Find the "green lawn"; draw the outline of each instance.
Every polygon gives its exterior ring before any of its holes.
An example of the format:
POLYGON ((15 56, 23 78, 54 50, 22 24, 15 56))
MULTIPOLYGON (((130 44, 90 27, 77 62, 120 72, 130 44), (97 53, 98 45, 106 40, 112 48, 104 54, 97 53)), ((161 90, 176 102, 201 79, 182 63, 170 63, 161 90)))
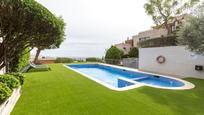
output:
POLYGON ((12 113, 12 115, 204 115, 204 80, 193 79, 191 78, 185 79, 195 84, 196 88, 189 90, 181 91, 165 90, 147 87, 143 87, 121 92, 111 90, 101 85, 66 68, 60 64, 56 64, 50 66, 53 71, 41 72, 26 73, 26 77, 24 86, 22 88, 22 94, 19 100, 12 113))

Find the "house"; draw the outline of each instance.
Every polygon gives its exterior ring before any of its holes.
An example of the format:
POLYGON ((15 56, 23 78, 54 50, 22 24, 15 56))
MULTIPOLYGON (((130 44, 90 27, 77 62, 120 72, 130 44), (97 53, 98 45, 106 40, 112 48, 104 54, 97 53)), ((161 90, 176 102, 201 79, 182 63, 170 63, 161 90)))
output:
POLYGON ((138 43, 146 40, 157 38, 162 37, 166 37, 168 35, 168 31, 166 29, 160 28, 162 29, 153 29, 142 32, 141 31, 138 35, 132 36, 133 41, 133 45, 134 47, 138 47, 138 43))
POLYGON ((128 54, 131 49, 132 49, 133 45, 133 40, 128 38, 124 43, 115 44, 116 47, 124 52, 124 54, 128 54))
MULTIPOLYGON (((166 37, 168 36, 168 32, 164 25, 161 25, 163 26, 159 29, 154 29, 156 28, 142 32, 139 33, 139 34, 132 36, 133 40, 133 45, 134 47, 138 47, 138 43, 146 40, 158 38, 162 37, 166 37)), ((170 33, 172 33, 176 31, 178 27, 182 24, 186 15, 186 14, 178 16, 175 19, 168 23, 168 25, 170 29, 170 33)))

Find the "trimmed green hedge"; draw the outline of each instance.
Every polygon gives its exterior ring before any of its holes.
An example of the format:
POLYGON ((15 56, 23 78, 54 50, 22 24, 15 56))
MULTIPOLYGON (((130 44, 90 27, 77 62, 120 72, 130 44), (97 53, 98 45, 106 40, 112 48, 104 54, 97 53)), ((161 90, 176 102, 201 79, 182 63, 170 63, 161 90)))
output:
POLYGON ((55 60, 55 63, 71 63, 75 61, 71 58, 59 57, 55 60))
POLYGON ((20 87, 20 81, 12 75, 11 75, 5 74, 7 75, 0 75, 0 81, 1 83, 5 83, 10 89, 17 88, 19 85, 20 87))
POLYGON ((11 96, 12 91, 5 83, 1 83, 0 81, 0 104, 4 101, 9 97, 11 96))
POLYGON ((91 58, 86 58, 86 61, 89 62, 102 62, 102 59, 98 58, 90 57, 91 58))
POLYGON ((19 80, 20 84, 23 85, 24 81, 24 75, 19 73, 10 73, 10 75, 12 75, 19 80))
POLYGON ((24 78, 25 77, 21 74, 14 73, 10 74, 0 75, 0 104, 6 100, 7 98, 11 96, 12 92, 13 89, 18 87, 23 84, 24 78))

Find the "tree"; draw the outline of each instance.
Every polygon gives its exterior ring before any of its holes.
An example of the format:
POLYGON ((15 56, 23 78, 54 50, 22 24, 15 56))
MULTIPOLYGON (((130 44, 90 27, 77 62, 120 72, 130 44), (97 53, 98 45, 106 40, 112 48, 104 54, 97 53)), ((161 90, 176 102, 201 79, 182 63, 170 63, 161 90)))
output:
POLYGON ((183 14, 185 14, 189 9, 190 8, 194 6, 195 4, 199 2, 199 0, 179 0, 181 1, 175 0, 148 0, 148 3, 145 4, 144 7, 147 14, 151 16, 153 20, 157 27, 162 27, 160 26, 164 25, 168 32, 168 34, 170 34, 171 30, 170 26, 167 24, 171 21, 177 16, 183 14))
POLYGON ((129 54, 128 52, 129 57, 134 57, 138 58, 139 53, 138 55, 139 51, 137 47, 133 47, 129 52, 129 54))
POLYGON ((122 51, 116 47, 114 46, 110 46, 112 47, 108 49, 105 56, 105 59, 121 59, 122 55, 123 55, 123 51, 122 51))
POLYGON ((123 55, 123 51, 122 51, 116 47, 115 46, 111 46, 111 48, 109 48, 106 52, 105 59, 107 63, 114 64, 119 64, 120 60, 121 59, 123 55))
POLYGON ((59 40, 55 38, 61 37, 63 36, 63 32, 62 21, 50 12, 44 7, 38 3, 34 0, 1 0, 0 3, 0 36, 3 40, 3 43, 0 44, 0 69, 1 69, 11 62, 16 56, 17 55, 21 55, 25 49, 30 47, 31 49, 30 50, 35 47, 38 47, 49 46, 56 43, 59 40))
POLYGON ((54 41, 51 45, 50 43, 43 45, 45 43, 41 44, 39 43, 36 47, 38 48, 36 54, 34 61, 34 63, 37 63, 38 58, 41 51, 45 49, 52 49, 59 48, 61 44, 64 40, 65 39, 64 36, 65 36, 64 34, 65 24, 62 18, 58 18, 58 22, 59 22, 57 26, 58 26, 58 31, 54 32, 58 35, 56 36, 52 36, 54 35, 48 36, 47 35, 48 39, 52 37, 56 37, 52 39, 55 39, 55 43, 54 41))
POLYGON ((181 27, 177 34, 178 36, 178 41, 179 45, 186 45, 189 50, 194 52, 198 54, 204 54, 204 13, 204 9, 202 6, 199 11, 192 15, 189 15, 186 19, 184 24, 181 27))

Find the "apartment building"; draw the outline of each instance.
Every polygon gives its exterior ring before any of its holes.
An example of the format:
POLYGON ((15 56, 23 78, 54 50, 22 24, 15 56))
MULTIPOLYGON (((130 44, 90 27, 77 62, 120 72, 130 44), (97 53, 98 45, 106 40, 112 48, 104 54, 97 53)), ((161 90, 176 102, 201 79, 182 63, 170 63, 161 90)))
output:
MULTIPOLYGON (((164 37, 168 36, 168 32, 166 28, 165 30, 165 26, 163 24, 162 28, 158 29, 153 29, 142 32, 139 33, 139 34, 132 36, 133 41, 133 45, 134 47, 138 47, 138 43, 146 40, 157 38, 164 37)), ((175 32, 177 29, 183 22, 186 15, 185 13, 184 15, 182 15, 175 17, 175 19, 168 23, 168 25, 170 28, 170 33, 175 32)))
POLYGON ((168 31, 167 30, 162 28, 163 29, 153 29, 142 32, 141 31, 138 35, 132 36, 133 41, 133 45, 134 47, 138 47, 138 43, 146 40, 157 38, 162 37, 166 37, 168 35, 168 31))
POLYGON ((124 52, 124 54, 128 54, 131 49, 133 46, 133 39, 129 39, 129 38, 123 43, 115 44, 116 47, 124 52))

